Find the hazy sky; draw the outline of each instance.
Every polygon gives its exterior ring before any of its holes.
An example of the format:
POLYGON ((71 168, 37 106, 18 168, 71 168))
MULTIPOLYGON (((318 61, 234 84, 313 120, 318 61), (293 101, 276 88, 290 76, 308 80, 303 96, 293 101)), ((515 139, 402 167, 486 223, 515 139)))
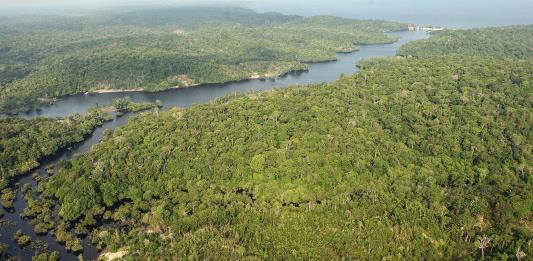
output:
MULTIPOLYGON (((199 1, 191 0, 153 0, 0 0, 0 4, 7 6, 25 6, 32 5, 36 6, 51 5, 99 5, 104 4, 108 5, 117 4, 157 4, 180 3, 204 2, 200 0, 199 1)), ((212 2, 228 2, 232 0, 218 0, 216 1, 209 1, 212 2)))
MULTIPOLYGON (((358 18, 384 19, 423 24, 441 25, 455 27, 469 27, 514 24, 533 24, 533 0, 243 0, 239 1, 231 0, 210 0, 211 3, 230 3, 255 9, 259 11, 276 11, 289 14, 310 15, 317 15, 324 14, 358 18)), ((59 6, 78 7, 107 7, 111 5, 161 5, 191 3, 200 4, 208 1, 193 0, 70 0, 0 0, 0 11, 7 13, 11 10, 37 11, 59 6)))
POLYGON ((214 2, 255 2, 266 5, 302 5, 305 7, 335 6, 341 4, 351 6, 360 5, 366 7, 372 6, 376 8, 390 8, 391 6, 396 6, 414 7, 423 5, 434 6, 449 6, 453 5, 470 6, 477 6, 482 7, 483 5, 492 6, 496 5, 505 6, 515 6, 519 5, 533 7, 532 0, 247 0, 241 1, 237 0, 0 0, 0 4, 5 7, 8 6, 24 6, 33 5, 37 6, 50 5, 80 5, 123 4, 158 4, 181 3, 214 2))
POLYGON ((324 1, 314 0, 272 0, 270 1, 256 1, 255 9, 266 10, 275 10, 290 13, 297 12, 306 15, 314 15, 324 13, 357 18, 375 18, 417 23, 458 27, 472 27, 515 24, 533 24, 533 0, 328 0, 324 1))

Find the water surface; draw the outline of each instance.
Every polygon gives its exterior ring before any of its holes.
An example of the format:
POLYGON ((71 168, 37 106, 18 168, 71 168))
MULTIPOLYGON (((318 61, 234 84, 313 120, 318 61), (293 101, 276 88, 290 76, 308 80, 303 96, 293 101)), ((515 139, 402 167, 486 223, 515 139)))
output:
POLYGON ((494 26, 500 26, 520 24, 533 24, 533 1, 529 0, 411 0, 295 0, 288 1, 277 0, 257 0, 249 2, 247 6, 260 12, 279 12, 307 16, 327 14, 344 17, 362 19, 378 19, 423 25, 443 26, 450 28, 472 28, 494 26))
MULTIPOLYGON (((76 113, 84 113, 90 108, 96 105, 108 105, 116 98, 128 96, 137 102, 153 102, 160 99, 166 109, 177 106, 182 107, 188 107, 194 104, 208 102, 220 97, 237 93, 266 90, 296 85, 330 82, 337 80, 341 74, 351 74, 357 71, 356 64, 359 60, 375 57, 394 56, 398 48, 406 42, 429 37, 425 32, 418 31, 416 32, 398 32, 392 34, 401 38, 398 42, 391 44, 361 46, 360 51, 353 53, 346 53, 338 54, 338 61, 312 64, 308 72, 293 73, 274 80, 250 80, 230 83, 207 85, 183 89, 177 89, 154 93, 139 92, 98 94, 92 95, 74 95, 64 97, 55 104, 20 116, 29 118, 36 117, 64 117, 76 113)), ((13 214, 9 213, 3 218, 12 221, 14 225, 3 228, 0 232, 0 242, 10 245, 7 253, 20 257, 24 260, 30 260, 35 251, 27 248, 21 249, 12 240, 13 235, 19 228, 34 240, 40 239, 49 245, 49 249, 60 253, 61 260, 77 260, 77 255, 67 252, 61 244, 56 243, 54 238, 50 235, 39 236, 34 233, 32 225, 20 217, 20 213, 27 205, 19 188, 13 214)), ((83 141, 69 149, 60 152, 56 155, 44 161, 37 172, 41 175, 46 175, 46 169, 53 166, 63 160, 71 160, 77 155, 87 152, 102 139, 105 130, 117 128, 127 123, 133 113, 106 123, 83 141)), ((86 259, 96 259, 99 251, 90 242, 88 237, 84 241, 84 251, 82 255, 86 259)), ((26 175, 18 181, 20 187, 25 184, 35 187, 35 182, 30 175, 26 175)))
POLYGON ((355 65, 359 60, 374 57, 394 56, 398 48, 405 43, 411 41, 428 37, 427 33, 422 31, 414 32, 395 32, 390 35, 401 37, 398 42, 391 44, 361 46, 360 51, 352 53, 338 53, 338 61, 311 64, 308 72, 291 73, 275 80, 250 80, 228 83, 198 86, 189 88, 175 89, 159 92, 135 92, 95 94, 87 95, 81 94, 63 97, 52 106, 43 107, 36 111, 19 116, 24 117, 34 117, 38 116, 49 117, 65 117, 73 113, 83 113, 95 105, 107 105, 117 98, 128 96, 137 102, 153 102, 160 100, 165 108, 176 107, 188 107, 193 104, 211 101, 219 97, 243 92, 269 90, 294 85, 312 84, 335 81, 342 74, 351 74, 358 70, 355 65))

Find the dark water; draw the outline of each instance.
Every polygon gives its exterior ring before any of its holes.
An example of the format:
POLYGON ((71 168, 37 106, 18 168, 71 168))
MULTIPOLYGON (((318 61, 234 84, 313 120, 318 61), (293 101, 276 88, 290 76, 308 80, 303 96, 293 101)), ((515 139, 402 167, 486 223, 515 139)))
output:
MULTIPOLYGON (((27 114, 19 115, 23 117, 63 117, 75 113, 85 113, 89 108, 98 104, 103 105, 110 104, 114 98, 129 96, 135 101, 140 102, 160 100, 166 109, 177 106, 182 107, 188 107, 196 103, 208 102, 220 97, 237 93, 266 90, 285 87, 291 85, 330 82, 338 79, 341 74, 351 74, 357 71, 356 64, 359 60, 374 57, 394 56, 398 48, 406 42, 429 37, 426 32, 405 32, 391 33, 396 36, 401 37, 399 41, 393 44, 361 46, 361 50, 355 53, 343 54, 338 54, 338 61, 323 63, 311 64, 308 72, 295 73, 273 80, 253 80, 223 84, 208 85, 184 89, 178 89, 155 93, 136 92, 132 93, 116 93, 89 95, 76 95, 64 97, 55 104, 27 114)), ((25 260, 30 259, 34 251, 20 248, 13 243, 12 238, 16 230, 20 229, 34 240, 39 239, 48 243, 50 250, 60 251, 61 260, 73 260, 78 257, 71 253, 66 252, 63 246, 55 242, 54 238, 50 235, 38 236, 34 233, 31 225, 26 221, 20 218, 20 214, 27 205, 19 189, 13 213, 9 213, 4 217, 15 224, 0 231, 0 242, 10 245, 8 253, 21 257, 25 260)), ((70 160, 77 155, 89 151, 91 147, 100 141, 105 130, 112 129, 124 125, 132 115, 128 115, 106 123, 84 141, 76 145, 72 149, 63 151, 45 162, 38 171, 41 175, 45 175, 46 168, 54 165, 61 160, 70 160)), ((95 259, 98 254, 97 249, 91 245, 87 237, 84 242, 83 258, 88 259, 95 259)), ((29 174, 19 180, 20 188, 24 183, 35 187, 35 182, 29 174)))
MULTIPOLYGON (((22 191, 18 188, 17 198, 14 204, 14 213, 6 213, 3 219, 6 219, 14 223, 14 225, 3 227, 0 233, 0 242, 5 243, 9 245, 8 254, 20 257, 24 260, 30 260, 35 251, 27 247, 23 249, 13 242, 12 238, 16 231, 19 229, 32 238, 32 242, 38 239, 48 243, 48 248, 52 251, 58 251, 62 260, 77 260, 77 255, 67 252, 62 244, 57 243, 54 237, 50 235, 36 235, 33 230, 33 226, 20 217, 20 213, 28 206, 23 197, 22 191)), ((113 129, 127 123, 129 118, 135 115, 130 114, 106 123, 95 131, 83 141, 71 147, 71 149, 62 151, 57 155, 54 156, 42 163, 40 168, 35 171, 42 175, 46 176, 46 169, 54 165, 63 160, 70 160, 77 155, 87 152, 91 147, 99 142, 103 136, 104 131, 108 129, 113 129)), ((98 255, 98 250, 90 242, 88 237, 84 239, 84 251, 82 254, 85 259, 95 259, 98 255)), ((26 175, 18 181, 20 188, 24 184, 29 184, 33 188, 36 184, 31 175, 26 175)))
POLYGON ((341 74, 353 74, 357 69, 355 66, 356 62, 362 59, 373 57, 393 56, 398 48, 405 43, 410 41, 428 37, 425 32, 417 31, 419 32, 404 32, 390 33, 401 38, 399 41, 393 44, 361 46, 361 50, 354 53, 342 54, 338 54, 338 61, 311 64, 308 72, 293 73, 275 80, 251 80, 238 82, 200 86, 189 88, 177 89, 154 93, 140 92, 96 94, 92 95, 83 95, 83 94, 64 97, 55 104, 48 107, 44 107, 39 111, 35 111, 28 114, 21 114, 22 117, 33 117, 37 116, 52 117, 64 117, 76 112, 81 113, 86 112, 89 108, 98 104, 103 105, 110 104, 115 98, 127 96, 138 102, 153 102, 160 99, 165 108, 174 107, 188 107, 196 103, 202 103, 210 101, 216 98, 236 93, 252 91, 268 90, 292 85, 330 82, 338 79, 341 74))

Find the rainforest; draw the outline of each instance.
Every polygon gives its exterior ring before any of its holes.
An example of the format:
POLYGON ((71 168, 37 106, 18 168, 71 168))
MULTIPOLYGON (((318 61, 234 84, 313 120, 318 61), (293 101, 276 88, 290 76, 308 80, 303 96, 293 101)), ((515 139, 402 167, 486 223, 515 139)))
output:
POLYGON ((53 103, 55 98, 66 95, 87 92, 130 90, 156 91, 171 88, 188 87, 199 84, 229 82, 253 78, 274 78, 292 71, 306 70, 308 62, 330 61, 336 59, 335 52, 355 52, 360 44, 374 44, 395 42, 395 38, 382 34, 382 32, 407 30, 407 24, 380 21, 358 20, 326 16, 308 18, 271 13, 259 14, 249 10, 210 8, 179 8, 76 17, 53 16, 0 19, 0 112, 15 112, 26 111, 40 105, 53 103))
MULTIPOLYGON (((527 260, 532 257, 533 225, 533 25, 435 31, 429 38, 409 42, 398 48, 395 56, 358 60, 356 72, 331 82, 225 95, 212 101, 185 107, 163 108, 161 102, 139 103, 127 97, 114 99, 110 104, 98 104, 85 113, 62 118, 6 116, 0 120, 0 187, 2 194, 0 214, 0 258, 17 260, 18 252, 33 260, 94 259, 111 260, 206 259, 210 260, 247 259, 288 260, 298 259, 431 260, 527 260), (47 163, 52 156, 91 138, 91 134, 99 139, 84 152, 47 163), (122 118, 125 124, 95 133, 122 118), (29 226, 13 224, 20 219, 29 226)), ((289 72, 307 70, 311 63, 337 60, 337 53, 354 52, 370 44, 392 44, 399 39, 388 32, 409 30, 409 24, 371 20, 358 20, 328 16, 306 17, 223 8, 160 9, 82 16, 53 16, 1 21, 0 34, 0 104, 3 112, 19 112, 49 104, 65 95, 88 92, 87 96, 127 90, 151 92, 174 88, 200 88, 202 84, 277 77, 289 72)))

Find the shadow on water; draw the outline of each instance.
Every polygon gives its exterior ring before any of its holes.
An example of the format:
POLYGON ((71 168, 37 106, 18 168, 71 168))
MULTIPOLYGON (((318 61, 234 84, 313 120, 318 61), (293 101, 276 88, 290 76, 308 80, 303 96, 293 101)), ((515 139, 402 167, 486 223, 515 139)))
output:
MULTIPOLYGON (((27 205, 22 192, 20 188, 26 183, 32 188, 36 187, 37 183, 29 173, 18 180, 17 198, 14 203, 14 207, 12 212, 6 213, 4 219, 9 220, 12 224, 2 227, 0 234, 0 242, 9 245, 7 253, 13 256, 19 257, 23 260, 31 260, 31 257, 35 254, 35 250, 28 248, 30 247, 21 248, 13 242, 12 238, 16 231, 20 229, 25 234, 31 237, 32 241, 41 240, 48 244, 49 251, 59 251, 61 260, 76 260, 78 255, 66 251, 63 245, 59 244, 52 235, 38 235, 33 231, 33 227, 27 220, 23 219, 20 215, 27 205)), ((55 165, 61 161, 73 159, 77 155, 82 154, 90 150, 91 147, 96 144, 102 139, 105 130, 112 129, 123 125, 127 123, 130 118, 136 114, 129 114, 105 123, 97 129, 83 141, 74 145, 69 149, 63 150, 43 161, 40 167, 34 171, 43 176, 47 176, 47 169, 55 165)), ((84 250, 82 254, 85 259, 96 259, 99 253, 95 246, 91 244, 89 237, 86 237, 83 242, 84 250)))
MULTIPOLYGON (((75 113, 85 113, 88 109, 97 105, 103 105, 110 104, 114 99, 127 96, 131 97, 134 102, 154 102, 159 99, 165 108, 180 107, 189 107, 194 104, 208 102, 223 96, 254 91, 268 90, 295 85, 315 84, 336 81, 341 74, 352 74, 358 70, 355 65, 359 60, 376 57, 394 56, 400 46, 410 41, 427 38, 427 33, 419 31, 415 32, 396 32, 390 34, 401 38, 393 44, 371 45, 362 45, 357 53, 339 53, 337 61, 310 64, 309 71, 290 73, 276 79, 268 80, 250 80, 221 84, 213 84, 181 89, 175 89, 152 93, 144 92, 112 93, 89 95, 74 95, 62 97, 57 103, 19 116, 28 118, 39 117, 65 117, 75 113)), ((59 252, 61 260, 77 260, 77 255, 66 251, 63 245, 57 243, 51 235, 36 235, 31 224, 20 217, 20 214, 27 206, 20 189, 18 189, 17 196, 14 206, 14 212, 6 214, 4 218, 12 222, 10 226, 2 227, 0 234, 0 241, 9 245, 8 253, 26 260, 30 259, 35 251, 27 248, 21 249, 11 240, 18 228, 35 240, 41 240, 47 243, 50 250, 59 252)), ((63 160, 71 160, 76 155, 85 153, 102 139, 104 131, 114 129, 127 123, 134 114, 130 114, 105 123, 83 141, 66 150, 62 151, 44 162, 37 172, 46 176, 46 169, 63 160)), ((99 251, 90 242, 88 237, 83 240, 84 251, 82 254, 85 259, 96 259, 99 251)), ((18 180, 19 188, 27 184, 33 187, 37 184, 29 174, 18 180)))
POLYGON ((85 95, 81 94, 62 97, 55 104, 41 108, 37 111, 19 115, 23 117, 34 117, 38 116, 49 117, 65 117, 73 113, 83 113, 93 106, 109 104, 116 98, 128 96, 137 102, 153 102, 160 99, 165 108, 180 107, 188 107, 194 104, 207 102, 223 96, 246 92, 267 90, 295 85, 315 84, 336 81, 341 74, 351 75, 358 70, 355 65, 359 60, 374 57, 394 56, 398 48, 405 43, 415 40, 426 38, 428 33, 421 31, 413 32, 398 32, 389 34, 400 37, 399 41, 391 44, 371 45, 361 45, 359 51, 352 53, 341 53, 337 55, 338 60, 332 62, 314 63, 309 65, 309 71, 303 72, 291 73, 273 80, 249 80, 219 84, 211 84, 187 88, 175 89, 159 92, 143 92, 109 93, 85 95))

